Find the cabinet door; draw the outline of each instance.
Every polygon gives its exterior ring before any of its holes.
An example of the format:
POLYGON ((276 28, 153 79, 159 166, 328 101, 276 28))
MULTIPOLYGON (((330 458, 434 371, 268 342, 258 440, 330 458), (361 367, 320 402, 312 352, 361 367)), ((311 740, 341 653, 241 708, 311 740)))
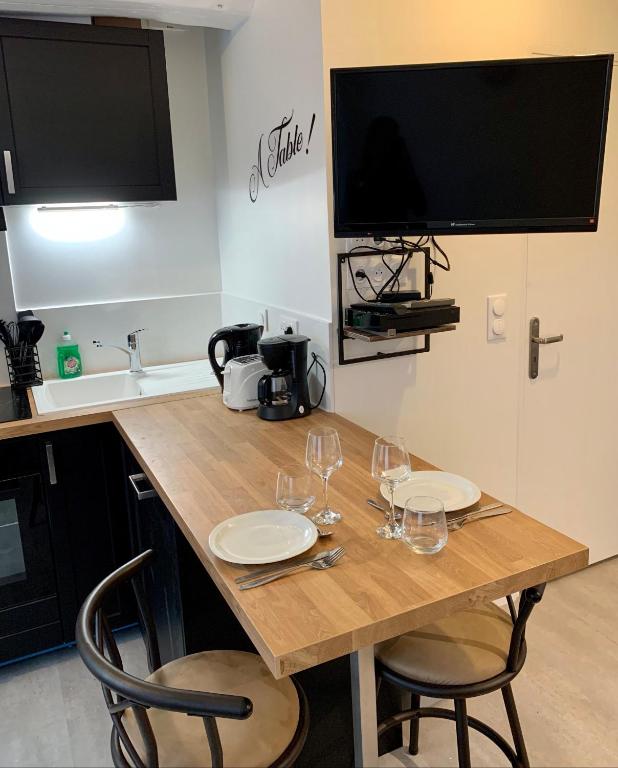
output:
POLYGON ((5 204, 154 200, 176 199, 163 36, 160 32, 17 20, 0 20, 0 35, 4 72, 0 85, 0 134, 3 165, 2 184, 5 204))
MULTIPOLYGON (((133 552, 133 556, 150 549, 154 553, 142 572, 142 585, 154 619, 162 665, 186 654, 182 597, 179 565, 177 528, 165 506, 150 487, 147 480, 140 481, 140 487, 148 489, 149 498, 139 499, 134 485, 128 476, 128 485, 133 552)), ((127 474, 134 478, 141 475, 141 471, 133 458, 127 454, 127 474)))
MULTIPOLYGON (((130 558, 128 518, 123 486, 121 441, 111 423, 47 434, 42 440, 42 449, 48 464, 47 485, 54 539, 54 547, 60 582, 60 590, 66 641, 74 639, 74 625, 79 608, 91 590, 110 573, 130 558)), ((112 626, 121 626, 134 620, 134 606, 129 589, 122 589, 112 595, 108 608, 108 613, 112 626)))

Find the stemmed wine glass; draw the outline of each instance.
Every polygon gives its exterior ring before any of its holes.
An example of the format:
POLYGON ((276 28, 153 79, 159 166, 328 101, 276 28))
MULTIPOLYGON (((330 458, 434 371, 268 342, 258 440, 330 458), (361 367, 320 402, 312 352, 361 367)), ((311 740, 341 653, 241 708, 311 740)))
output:
POLYGON ((309 431, 306 449, 306 464, 308 468, 322 479, 323 489, 323 508, 312 519, 314 523, 321 525, 328 525, 333 524, 341 520, 341 514, 331 509, 328 504, 328 481, 332 473, 341 467, 343 463, 343 458, 338 433, 333 427, 317 427, 309 431))
POLYGON ((372 475, 375 480, 388 486, 390 493, 390 511, 388 520, 386 524, 377 529, 378 535, 383 538, 392 539, 400 539, 402 535, 402 527, 396 520, 394 497, 395 488, 401 483, 409 479, 412 473, 409 456, 402 437, 393 436, 389 437, 380 437, 375 440, 372 462, 372 475))

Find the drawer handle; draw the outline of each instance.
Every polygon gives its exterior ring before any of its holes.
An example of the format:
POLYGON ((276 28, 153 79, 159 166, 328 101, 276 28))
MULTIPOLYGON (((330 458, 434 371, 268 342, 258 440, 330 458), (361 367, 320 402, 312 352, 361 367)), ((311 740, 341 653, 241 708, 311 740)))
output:
POLYGON ((129 475, 129 479, 137 496, 138 501, 145 500, 158 497, 156 491, 151 487, 144 490, 139 490, 138 483, 148 482, 147 476, 143 473, 136 473, 138 474, 129 475))
POLYGON ((7 187, 8 193, 14 195, 16 191, 15 186, 13 169, 11 152, 8 150, 4 150, 4 160, 6 175, 7 187))
POLYGON ((52 442, 46 442, 45 447, 48 466, 49 479, 50 485, 57 485, 57 478, 54 455, 53 446, 52 442))

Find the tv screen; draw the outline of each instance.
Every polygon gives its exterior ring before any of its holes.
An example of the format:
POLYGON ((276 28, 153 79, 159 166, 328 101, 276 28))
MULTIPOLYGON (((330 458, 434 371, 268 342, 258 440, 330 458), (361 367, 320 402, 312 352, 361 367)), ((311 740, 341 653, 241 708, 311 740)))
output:
POLYGON ((468 233, 566 231, 593 231, 597 228, 602 169, 613 55, 599 55, 385 67, 333 69, 331 75, 335 236, 455 234, 468 233))

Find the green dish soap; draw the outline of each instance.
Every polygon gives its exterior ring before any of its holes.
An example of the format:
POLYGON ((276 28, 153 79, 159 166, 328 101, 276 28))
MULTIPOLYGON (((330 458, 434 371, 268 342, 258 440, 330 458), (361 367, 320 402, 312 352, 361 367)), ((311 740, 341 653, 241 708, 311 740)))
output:
POLYGON ((82 363, 78 345, 73 343, 70 331, 64 330, 61 343, 57 348, 57 354, 58 370, 60 378, 65 379, 69 379, 79 377, 82 373, 82 363))

